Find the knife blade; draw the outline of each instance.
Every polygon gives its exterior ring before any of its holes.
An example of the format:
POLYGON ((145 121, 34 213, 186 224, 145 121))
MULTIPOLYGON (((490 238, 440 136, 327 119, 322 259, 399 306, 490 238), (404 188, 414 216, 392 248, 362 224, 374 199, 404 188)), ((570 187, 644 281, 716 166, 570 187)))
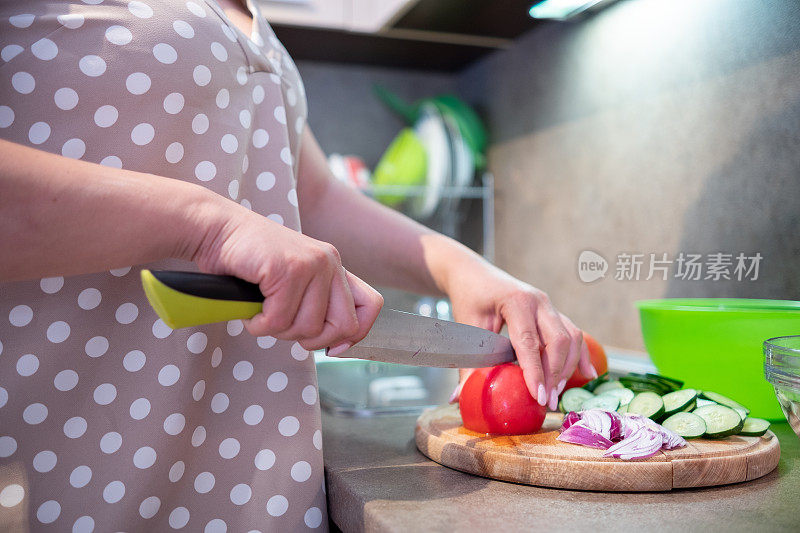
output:
MULTIPOLYGON (((516 360, 514 351, 508 338, 490 331, 468 325, 436 319, 390 309, 383 309, 365 338, 337 357, 365 359, 418 366, 480 368, 516 360)), ((234 277, 190 272, 141 270, 141 280, 148 300, 161 319, 170 327, 174 329, 230 320, 250 318, 261 311, 264 298, 258 286, 234 277)))

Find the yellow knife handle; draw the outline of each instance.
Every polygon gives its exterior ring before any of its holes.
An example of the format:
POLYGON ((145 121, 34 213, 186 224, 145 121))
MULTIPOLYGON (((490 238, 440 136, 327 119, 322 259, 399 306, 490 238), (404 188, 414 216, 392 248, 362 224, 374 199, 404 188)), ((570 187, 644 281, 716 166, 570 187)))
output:
POLYGON ((258 286, 235 277, 192 272, 170 271, 151 271, 144 268, 141 272, 142 285, 148 300, 158 315, 170 328, 175 329, 231 320, 250 318, 261 312, 264 298, 258 286))

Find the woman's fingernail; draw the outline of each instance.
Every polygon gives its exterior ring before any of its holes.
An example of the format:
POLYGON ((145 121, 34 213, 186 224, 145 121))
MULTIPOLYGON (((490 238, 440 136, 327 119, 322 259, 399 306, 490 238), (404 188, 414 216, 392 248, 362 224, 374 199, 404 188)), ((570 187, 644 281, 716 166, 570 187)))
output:
POLYGON ((598 377, 598 374, 594 366, 590 366, 591 370, 591 376, 593 379, 598 377))
POLYGON ((558 403, 558 395, 556 391, 557 390, 552 390, 551 392, 549 404, 548 406, 551 411, 555 411, 557 407, 558 403))
POLYGON ((326 353, 328 356, 335 357, 343 353, 349 349, 353 344, 349 342, 345 342, 332 348, 327 348, 326 353))
POLYGON ((558 385, 557 390, 557 394, 559 394, 560 395, 562 391, 563 391, 566 384, 566 380, 562 380, 558 385))
POLYGON ((539 384, 537 396, 537 403, 542 406, 546 406, 547 398, 546 390, 545 389, 543 384, 539 384))

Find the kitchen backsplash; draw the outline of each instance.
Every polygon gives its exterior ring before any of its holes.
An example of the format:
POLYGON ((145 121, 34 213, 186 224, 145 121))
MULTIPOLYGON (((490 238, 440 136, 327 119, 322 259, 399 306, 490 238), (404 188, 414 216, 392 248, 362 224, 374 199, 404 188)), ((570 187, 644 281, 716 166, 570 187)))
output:
POLYGON ((309 123, 323 149, 328 153, 354 154, 362 157, 370 168, 374 168, 384 151, 404 124, 381 103, 373 93, 373 85, 379 84, 389 88, 408 101, 412 101, 435 94, 455 91, 456 78, 452 75, 418 71, 335 64, 299 60, 297 64, 305 85, 309 107, 309 123))
POLYGON ((467 98, 482 108, 493 138, 488 163, 495 176, 497 200, 497 264, 549 292, 557 306, 602 342, 630 348, 643 347, 634 300, 665 297, 736 297, 800 299, 800 33, 797 28, 796 2, 755 0, 620 1, 583 22, 546 25, 525 35, 508 51, 497 53, 462 73, 457 85, 467 98), (580 281, 578 256, 587 249, 601 255, 607 262, 606 276, 590 283, 580 281), (686 272, 689 253, 702 256, 694 261, 703 270, 686 272), (651 254, 657 268, 648 282, 651 254), (739 252, 745 265, 736 270, 739 252), (638 282, 633 274, 641 260, 638 282))

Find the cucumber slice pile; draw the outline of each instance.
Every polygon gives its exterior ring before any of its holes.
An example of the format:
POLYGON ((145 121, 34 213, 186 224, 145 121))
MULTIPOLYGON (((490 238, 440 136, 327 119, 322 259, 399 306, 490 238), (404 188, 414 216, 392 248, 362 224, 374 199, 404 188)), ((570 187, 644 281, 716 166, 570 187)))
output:
POLYGON ((615 411, 620 405, 619 398, 604 394, 605 395, 595 396, 584 401, 581 406, 581 410, 598 409, 606 411, 615 411))
POLYGON ((742 430, 744 421, 734 409, 723 405, 710 405, 701 407, 692 412, 703 419, 706 425, 705 437, 716 439, 723 438, 732 435, 737 434, 742 430))
POLYGON ((583 402, 595 397, 594 394, 582 388, 574 388, 568 389, 563 393, 559 406, 562 412, 567 413, 573 411, 581 411, 583 402))
POLYGON ((597 395, 603 394, 605 392, 611 391, 617 389, 623 389, 625 388, 620 381, 615 380, 611 381, 604 382, 598 385, 592 392, 597 395))
POLYGON ((599 396, 603 396, 615 398, 618 400, 620 406, 629 404, 634 397, 635 396, 634 392, 629 389, 625 388, 614 388, 601 393, 600 392, 599 396))
POLYGON ((756 437, 764 435, 770 427, 769 421, 748 417, 749 409, 732 399, 712 391, 683 388, 684 382, 672 378, 648 373, 630 373, 614 381, 605 374, 589 382, 582 388, 567 389, 563 394, 558 408, 565 413, 590 409, 615 410, 621 414, 636 414, 648 417, 686 439, 702 437, 718 439, 733 435, 756 437))
POLYGON ((637 394, 629 404, 627 412, 630 414, 637 414, 657 420, 664 414, 664 402, 660 396, 653 392, 648 391, 637 394))
POLYGON ((601 384, 609 381, 608 375, 609 374, 605 373, 601 375, 585 384, 582 388, 590 392, 594 392, 595 388, 601 384))
POLYGON ((660 425, 686 439, 697 438, 703 436, 706 432, 707 427, 704 419, 701 417, 692 413, 684 412, 679 412, 665 419, 660 425))
POLYGON ((683 386, 683 382, 670 378, 653 374, 646 374, 630 373, 618 379, 624 386, 636 392, 653 392, 660 395, 664 395, 674 391, 678 390, 683 386))
POLYGON ((700 394, 705 399, 731 408, 741 415, 743 414, 742 418, 746 418, 749 413, 749 409, 735 401, 723 395, 710 391, 704 391, 700 394))
POLYGON ((765 420, 757 418, 751 418, 749 417, 744 420, 742 429, 739 434, 746 436, 760 436, 764 435, 770 426, 769 422, 765 420))
POLYGON ((667 394, 662 397, 665 411, 664 416, 668 417, 678 412, 685 411, 690 411, 694 409, 696 404, 696 400, 699 392, 694 389, 682 389, 667 394))

